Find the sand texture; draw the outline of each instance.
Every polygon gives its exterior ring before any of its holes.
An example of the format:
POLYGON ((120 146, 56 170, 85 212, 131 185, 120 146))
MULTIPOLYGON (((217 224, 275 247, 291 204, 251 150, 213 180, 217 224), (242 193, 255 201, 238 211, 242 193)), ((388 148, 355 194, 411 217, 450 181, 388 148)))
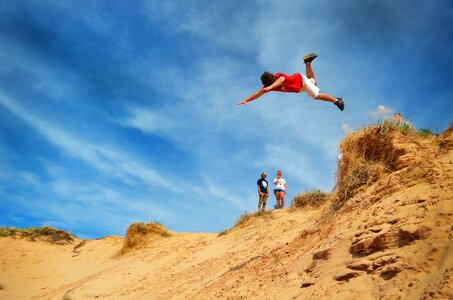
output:
POLYGON ((383 175, 334 210, 329 202, 318 208, 274 210, 251 218, 220 235, 212 233, 176 233, 144 235, 142 245, 119 255, 126 238, 111 236, 95 240, 76 240, 58 244, 38 239, 34 241, 16 237, 0 237, 0 299, 274 299, 453 299, 453 129, 438 136, 413 140, 398 139, 394 141, 401 151, 395 169, 383 175))

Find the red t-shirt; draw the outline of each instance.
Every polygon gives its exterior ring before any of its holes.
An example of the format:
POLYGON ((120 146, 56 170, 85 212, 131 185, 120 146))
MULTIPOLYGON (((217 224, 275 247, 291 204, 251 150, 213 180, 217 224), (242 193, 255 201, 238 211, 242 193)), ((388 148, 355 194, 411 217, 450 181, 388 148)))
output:
POLYGON ((272 90, 272 91, 285 92, 291 92, 298 93, 301 91, 302 85, 302 77, 300 73, 296 73, 290 76, 280 72, 274 75, 275 79, 277 79, 282 76, 285 78, 285 79, 282 85, 273 89, 272 90))

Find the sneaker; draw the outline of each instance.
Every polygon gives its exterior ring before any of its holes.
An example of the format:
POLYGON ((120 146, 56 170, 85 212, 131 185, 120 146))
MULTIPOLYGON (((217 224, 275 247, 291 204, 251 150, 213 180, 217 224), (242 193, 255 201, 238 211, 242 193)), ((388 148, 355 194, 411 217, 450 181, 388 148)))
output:
POLYGON ((345 110, 344 109, 344 102, 342 98, 336 98, 338 100, 335 103, 335 104, 340 110, 341 111, 345 110))
POLYGON ((305 56, 304 56, 303 60, 304 58, 304 63, 309 63, 314 60, 317 56, 318 55, 314 53, 310 53, 312 54, 309 54, 305 56))

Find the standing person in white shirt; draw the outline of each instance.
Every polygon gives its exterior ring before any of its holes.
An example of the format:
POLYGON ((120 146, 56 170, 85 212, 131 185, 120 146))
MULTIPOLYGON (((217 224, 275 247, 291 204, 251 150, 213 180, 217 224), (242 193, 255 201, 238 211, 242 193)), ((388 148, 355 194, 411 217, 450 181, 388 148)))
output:
POLYGON ((276 197, 276 209, 283 208, 284 206, 284 199, 287 188, 286 181, 282 177, 282 171, 280 170, 278 171, 277 172, 277 178, 273 180, 274 186, 274 193, 276 197))

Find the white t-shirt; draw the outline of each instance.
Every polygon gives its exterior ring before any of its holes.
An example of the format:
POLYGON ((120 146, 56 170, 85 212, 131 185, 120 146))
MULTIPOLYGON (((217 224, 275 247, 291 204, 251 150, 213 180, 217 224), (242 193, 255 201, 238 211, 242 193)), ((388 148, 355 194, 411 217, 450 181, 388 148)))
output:
POLYGON ((285 191, 285 186, 286 182, 284 178, 276 179, 278 178, 274 179, 274 183, 275 187, 274 189, 277 189, 285 191))

